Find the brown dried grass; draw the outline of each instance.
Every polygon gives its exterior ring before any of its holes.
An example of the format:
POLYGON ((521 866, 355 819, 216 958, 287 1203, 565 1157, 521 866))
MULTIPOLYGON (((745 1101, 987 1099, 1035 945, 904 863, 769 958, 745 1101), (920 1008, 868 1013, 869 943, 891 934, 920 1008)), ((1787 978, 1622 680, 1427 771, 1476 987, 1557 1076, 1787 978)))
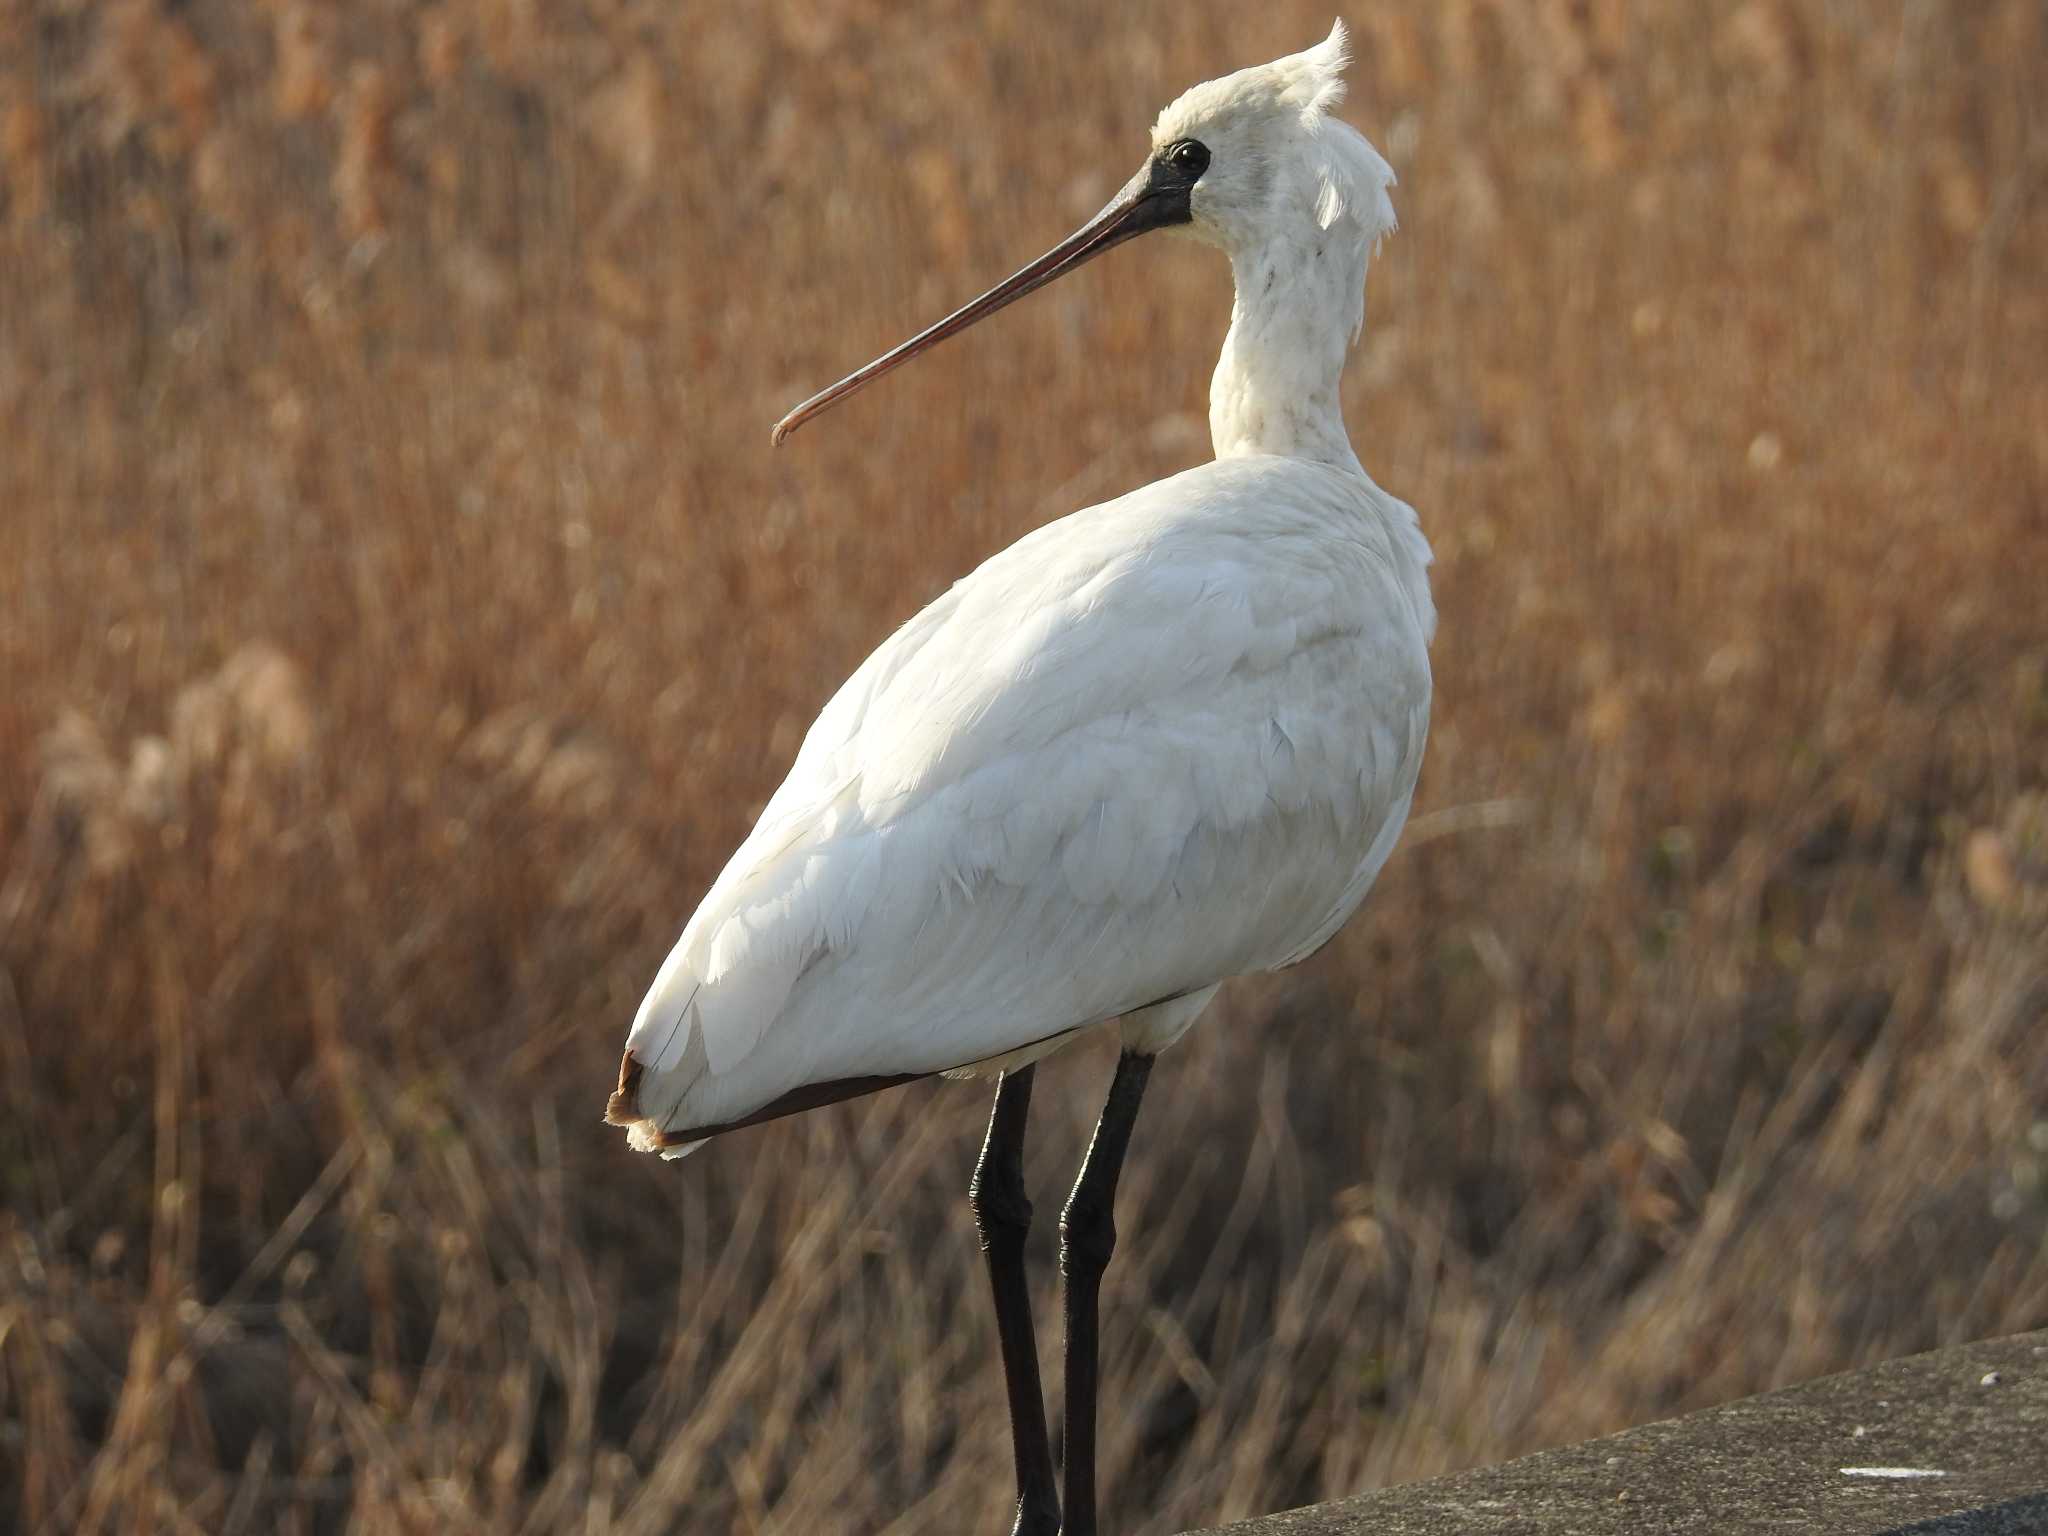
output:
MULTIPOLYGON (((922 1086, 734 1137, 679 1169, 632 1157, 596 1122, 636 994, 832 686, 894 624, 975 560, 1050 515, 1190 462, 1228 287, 1212 257, 1171 243, 1116 257, 769 454, 765 426, 790 401, 1062 233, 1126 173, 1152 109, 1189 80, 1320 37, 1326 9, 987 4, 976 23, 862 0, 721 10, 468 1, 372 7, 0 6, 0 1062, 0 1502, 23 1531, 997 1530, 1009 1495, 994 1347, 963 1197, 982 1095, 922 1086)), ((1421 510, 1440 555, 1439 708, 1418 823, 1362 920, 1302 973, 1244 985, 1160 1071, 1135 1150, 1108 1299, 1107 1509, 1117 1529, 1155 1532, 1490 1459, 1886 1355, 2048 1322, 2048 369, 2048 40, 2038 5, 1640 7, 1408 0, 1360 17, 1352 112, 1398 164, 1404 229, 1380 262, 1350 405, 1365 461, 1421 510)), ((1075 1161, 1107 1064, 1086 1048, 1047 1068, 1031 1173, 1049 1211, 1075 1161)))

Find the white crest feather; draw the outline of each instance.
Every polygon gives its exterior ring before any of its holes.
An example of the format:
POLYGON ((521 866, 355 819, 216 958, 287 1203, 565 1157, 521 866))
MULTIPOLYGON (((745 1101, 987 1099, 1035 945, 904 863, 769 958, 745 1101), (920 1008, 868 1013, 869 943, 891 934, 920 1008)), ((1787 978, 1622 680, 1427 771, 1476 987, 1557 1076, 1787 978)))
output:
POLYGON ((1347 31, 1341 19, 1336 19, 1326 40, 1279 63, 1294 76, 1282 90, 1282 99, 1301 110, 1304 126, 1312 127, 1343 100, 1346 89, 1343 74, 1350 60, 1347 31))
POLYGON ((1315 211, 1318 226, 1327 231, 1348 216, 1359 228, 1360 236, 1375 245, 1398 226, 1390 193, 1397 180, 1390 165, 1362 134, 1339 120, 1325 120, 1318 125, 1315 137, 1316 172, 1320 185, 1315 211))
POLYGON ((1298 97, 1305 127, 1312 138, 1319 189, 1314 211, 1318 227, 1328 231, 1348 215, 1359 225, 1363 236, 1374 244, 1397 227, 1389 190, 1396 182, 1392 168, 1363 136, 1328 115, 1345 97, 1343 74, 1350 61, 1348 34, 1340 18, 1324 41, 1284 62, 1298 73, 1283 94, 1292 104, 1298 97))

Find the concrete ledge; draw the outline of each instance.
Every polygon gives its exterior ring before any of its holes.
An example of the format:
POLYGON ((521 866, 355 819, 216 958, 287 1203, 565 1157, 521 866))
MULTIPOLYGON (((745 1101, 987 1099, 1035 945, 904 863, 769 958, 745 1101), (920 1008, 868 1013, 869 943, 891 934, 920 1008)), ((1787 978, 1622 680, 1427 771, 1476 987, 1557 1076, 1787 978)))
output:
POLYGON ((1720 1536, 1802 1532, 1871 1536, 2048 1536, 2048 1330, 1928 1353, 1801 1385, 1495 1466, 1230 1525, 1231 1536, 1604 1536, 1614 1533, 1716 1533, 1720 1536))

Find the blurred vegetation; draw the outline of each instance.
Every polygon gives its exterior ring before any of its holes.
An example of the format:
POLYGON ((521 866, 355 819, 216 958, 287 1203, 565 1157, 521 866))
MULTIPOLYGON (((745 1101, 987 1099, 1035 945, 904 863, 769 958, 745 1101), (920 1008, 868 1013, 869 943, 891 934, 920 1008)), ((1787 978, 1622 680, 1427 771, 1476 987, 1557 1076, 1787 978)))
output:
MULTIPOLYGON (((888 630, 977 560, 1049 517, 1195 461, 1229 279, 1210 252, 1149 240, 1010 313, 770 454, 767 424, 791 402, 1014 267, 1096 208, 1137 163, 1152 113, 1187 83, 1320 39, 1328 6, 923 5, 806 0, 727 8, 632 3, 8 3, 0 27, 0 1520, 24 1531, 998 1531, 1011 1494, 997 1355, 964 1195, 984 1094, 927 1084, 733 1136, 679 1168, 633 1157, 598 1120, 637 995, 831 689, 888 630)), ((1159 1532, 1491 1459, 1915 1348, 2048 1323, 2048 15, 2033 1, 1631 7, 1618 0, 1386 0, 1356 14, 1350 115, 1396 163, 1403 228, 1380 258, 1348 402, 1362 459, 1420 511, 1439 554, 1438 710, 1416 825, 1359 922, 1301 972, 1239 985, 1159 1071, 1124 1184, 1124 1246, 1106 1286, 1105 1507, 1117 1530, 1159 1532)), ((1055 1210, 1108 1074, 1091 1045, 1042 1074, 1031 1178, 1055 1210)), ((1050 1221, 1036 1237, 1042 1342, 1056 1350, 1050 1221)))

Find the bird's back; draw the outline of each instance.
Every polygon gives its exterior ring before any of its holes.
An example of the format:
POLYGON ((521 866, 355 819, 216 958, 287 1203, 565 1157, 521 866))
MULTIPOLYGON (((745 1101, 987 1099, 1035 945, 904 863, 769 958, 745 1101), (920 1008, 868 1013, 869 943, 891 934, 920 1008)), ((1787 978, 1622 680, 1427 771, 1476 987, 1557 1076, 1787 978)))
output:
POLYGON ((880 646, 823 710, 786 780, 683 932, 637 1015, 612 1113, 642 1145, 673 1147, 714 1131, 888 1083, 990 1059, 1243 972, 1289 964, 1321 946, 1358 904, 1404 823, 1422 753, 1430 700, 1428 552, 1411 511, 1357 473, 1290 458, 1250 457, 1207 464, 1037 530, 967 576, 880 646))

